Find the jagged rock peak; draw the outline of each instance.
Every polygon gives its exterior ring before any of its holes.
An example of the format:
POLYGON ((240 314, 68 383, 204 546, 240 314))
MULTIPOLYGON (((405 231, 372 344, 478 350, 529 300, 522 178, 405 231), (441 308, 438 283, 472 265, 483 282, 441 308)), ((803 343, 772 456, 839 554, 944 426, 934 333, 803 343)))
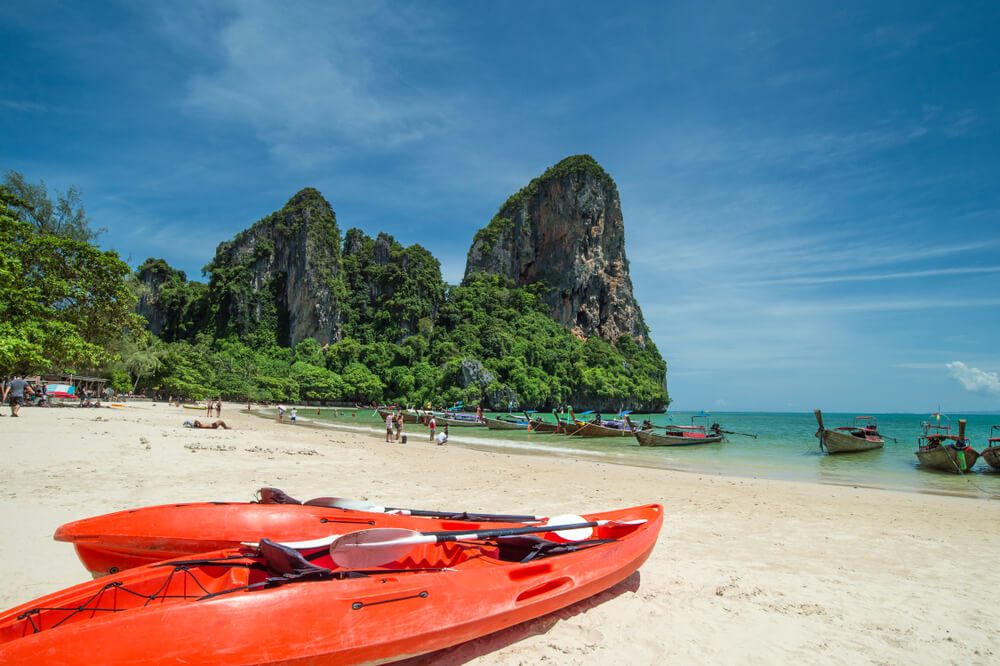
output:
POLYGON ((544 300, 550 306, 553 318, 584 339, 595 334, 613 342, 625 333, 644 345, 648 331, 634 297, 624 245, 624 224, 617 187, 605 170, 590 155, 575 155, 562 160, 508 199, 487 226, 477 232, 468 255, 465 281, 478 272, 499 273, 510 278, 519 286, 543 281, 549 288, 544 300))
POLYGON ((224 282, 227 288, 218 290, 221 300, 218 311, 220 332, 245 332, 263 326, 273 327, 278 343, 293 346, 305 338, 313 338, 323 345, 340 339, 340 310, 338 302, 341 240, 335 213, 330 205, 315 188, 304 188, 293 196, 282 209, 259 221, 233 239, 218 246, 215 259, 206 268, 212 275, 213 292, 224 282))

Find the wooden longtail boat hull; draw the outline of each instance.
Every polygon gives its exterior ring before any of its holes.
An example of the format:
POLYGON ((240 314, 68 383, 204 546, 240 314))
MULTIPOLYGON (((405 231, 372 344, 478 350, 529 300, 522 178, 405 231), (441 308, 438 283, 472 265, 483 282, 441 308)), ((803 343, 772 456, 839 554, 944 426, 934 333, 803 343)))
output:
POLYGON ((571 434, 575 436, 586 437, 626 437, 631 436, 632 430, 628 428, 613 428, 594 423, 583 423, 581 427, 571 434))
POLYGON ((432 531, 507 527, 512 524, 431 518, 419 518, 382 513, 373 513, 312 505, 204 502, 200 503, 163 505, 117 512, 67 523, 56 530, 54 540, 73 543, 80 561, 93 576, 103 576, 154 562, 226 548, 234 548, 245 542, 255 543, 262 537, 284 542, 293 542, 376 527, 407 527, 415 524, 420 531, 432 531))
POLYGON ((483 427, 487 425, 483 420, 478 421, 463 419, 459 419, 438 415, 434 415, 436 424, 439 429, 446 425, 453 427, 483 427))
POLYGON ((553 412, 558 424, 557 429, 557 434, 567 435, 571 435, 573 434, 582 427, 583 423, 579 423, 571 421, 568 422, 560 419, 558 413, 553 412))
MULTIPOLYGON (((594 537, 612 541, 523 563, 503 554, 495 544, 481 541, 416 546, 398 560, 368 571, 376 575, 328 580, 294 581, 282 576, 276 562, 247 547, 204 553, 198 560, 233 558, 212 564, 179 561, 141 567, 63 590, 0 613, 0 663, 57 663, 73 666, 104 664, 160 665, 170 663, 230 665, 259 664, 342 664, 381 663, 443 649, 558 610, 615 585, 640 567, 652 551, 662 523, 662 507, 651 505, 585 516, 585 520, 646 520, 640 525, 609 524, 594 529, 594 537), (264 583, 269 578, 271 586, 246 589, 242 586, 264 583)), ((317 548, 312 565, 336 570, 329 553, 317 548)))
POLYGON ((692 434, 680 436, 661 434, 643 430, 636 430, 634 434, 640 445, 645 446, 685 446, 721 442, 724 438, 722 434, 716 435, 708 435, 699 437, 692 434))
MULTIPOLYGON (((424 414, 416 412, 412 410, 405 410, 401 412, 403 418, 403 422, 413 424, 418 423, 422 423, 424 419, 424 414)), ((391 412, 387 410, 379 409, 377 411, 379 415, 384 421, 388 416, 392 415, 394 416, 396 412, 391 412)))
POLYGON ((980 454, 982 458, 986 461, 989 466, 995 470, 1000 470, 1000 425, 995 425, 991 427, 989 439, 987 441, 987 446, 980 454))
POLYGON ((820 438, 822 446, 826 448, 828 454, 865 451, 884 447, 884 439, 869 436, 861 437, 834 430, 825 429, 818 432, 816 436, 820 438))
POLYGON ((942 471, 956 473, 964 472, 972 468, 979 456, 978 452, 970 448, 959 451, 947 446, 937 446, 932 448, 919 450, 915 453, 921 465, 942 471))
POLYGON ((531 421, 531 431, 539 433, 556 433, 562 430, 559 425, 535 419, 531 421))
POLYGON ((994 469, 1000 470, 1000 446, 992 446, 982 451, 980 455, 987 464, 994 469))

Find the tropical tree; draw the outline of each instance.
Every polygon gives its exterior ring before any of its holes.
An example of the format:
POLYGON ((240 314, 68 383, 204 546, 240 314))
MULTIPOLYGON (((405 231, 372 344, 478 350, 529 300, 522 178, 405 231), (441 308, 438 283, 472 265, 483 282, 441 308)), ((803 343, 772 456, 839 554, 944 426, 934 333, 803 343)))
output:
POLYGON ((98 367, 113 356, 112 348, 127 330, 141 330, 145 325, 143 318, 134 313, 135 299, 128 287, 129 267, 112 251, 101 251, 85 242, 43 233, 18 218, 24 203, 0 187, 0 373, 39 371, 98 367))
POLYGON ((27 222, 39 233, 53 235, 89 243, 96 238, 107 229, 93 229, 82 202, 82 190, 74 184, 65 193, 57 192, 55 203, 50 199, 44 181, 34 184, 28 183, 22 173, 15 171, 6 171, 3 186, 18 200, 13 205, 23 221, 27 222))
POLYGON ((117 348, 124 369, 130 379, 133 391, 137 391, 139 384, 142 379, 151 375, 161 368, 167 349, 161 340, 147 331, 136 331, 122 338, 117 348))

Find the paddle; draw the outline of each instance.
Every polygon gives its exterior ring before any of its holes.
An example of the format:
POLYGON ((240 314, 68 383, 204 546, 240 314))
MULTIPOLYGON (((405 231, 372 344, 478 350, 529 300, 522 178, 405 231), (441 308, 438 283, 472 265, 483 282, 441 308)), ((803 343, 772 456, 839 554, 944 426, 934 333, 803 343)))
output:
POLYGON ((643 524, 646 520, 628 521, 616 521, 602 520, 586 522, 579 516, 560 516, 550 520, 549 524, 544 526, 461 532, 422 533, 400 528, 378 528, 353 532, 337 537, 330 547, 331 558, 339 566, 352 569, 361 569, 375 567, 400 559, 418 545, 462 541, 491 539, 506 536, 536 533, 553 532, 562 539, 568 541, 580 541, 591 537, 593 527, 614 523, 628 525, 643 524))
POLYGON ((452 512, 386 507, 355 499, 330 497, 322 497, 309 500, 304 504, 314 506, 319 506, 343 509, 347 510, 429 517, 440 517, 444 518, 460 516, 465 520, 503 522, 536 522, 545 518, 530 515, 484 514, 461 512, 452 512))

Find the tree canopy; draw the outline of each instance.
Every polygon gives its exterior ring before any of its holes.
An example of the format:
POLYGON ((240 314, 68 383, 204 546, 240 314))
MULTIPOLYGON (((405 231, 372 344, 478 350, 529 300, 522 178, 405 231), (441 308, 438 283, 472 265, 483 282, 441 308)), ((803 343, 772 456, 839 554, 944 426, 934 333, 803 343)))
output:
POLYGON ((101 251, 86 242, 43 232, 19 218, 26 203, 0 187, 0 374, 97 367, 114 357, 113 347, 127 329, 141 330, 146 323, 134 311, 135 299, 128 286, 129 268, 113 251, 101 251))
POLYGON ((50 198, 44 181, 34 184, 27 182, 23 174, 12 170, 6 172, 3 185, 16 199, 9 204, 18 214, 21 220, 27 222, 40 234, 53 235, 89 243, 96 239, 105 229, 93 229, 82 202, 82 192, 78 186, 72 186, 65 192, 57 192, 54 203, 50 198))

